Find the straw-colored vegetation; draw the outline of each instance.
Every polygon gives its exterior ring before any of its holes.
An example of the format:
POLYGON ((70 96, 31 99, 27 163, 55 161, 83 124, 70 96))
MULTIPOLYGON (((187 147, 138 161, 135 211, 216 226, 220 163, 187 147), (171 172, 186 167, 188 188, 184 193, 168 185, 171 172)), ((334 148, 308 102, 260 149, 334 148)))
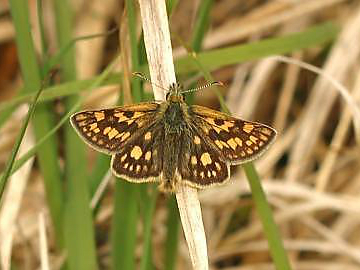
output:
MULTIPOLYGON (((271 214, 266 224, 266 204, 257 193, 252 197, 253 183, 247 179, 241 166, 233 167, 230 184, 199 192, 207 243, 210 270, 264 270, 286 265, 289 258, 293 270, 360 270, 360 2, 356 0, 276 0, 262 1, 204 0, 199 1, 167 1, 170 27, 177 80, 190 87, 204 83, 203 77, 221 81, 227 86, 220 89, 226 105, 234 116, 266 123, 278 130, 277 140, 261 158, 254 162, 281 238, 271 228, 271 214), (282 242, 288 258, 280 259, 282 242)), ((191 261, 173 196, 158 193, 154 185, 135 185, 112 177, 109 171, 109 157, 93 151, 80 140, 69 125, 68 118, 72 112, 82 109, 110 107, 120 104, 154 99, 149 85, 131 77, 133 71, 148 72, 138 1, 34 1, 8 0, 0 3, 0 269, 60 269, 79 270, 102 269, 191 269, 191 261), (17 153, 17 161, 12 165, 11 158, 33 98, 41 88, 43 91, 17 153), (12 168, 11 176, 7 177, 7 170, 12 168)), ((216 93, 208 89, 189 94, 189 102, 219 109, 225 108, 216 93)))

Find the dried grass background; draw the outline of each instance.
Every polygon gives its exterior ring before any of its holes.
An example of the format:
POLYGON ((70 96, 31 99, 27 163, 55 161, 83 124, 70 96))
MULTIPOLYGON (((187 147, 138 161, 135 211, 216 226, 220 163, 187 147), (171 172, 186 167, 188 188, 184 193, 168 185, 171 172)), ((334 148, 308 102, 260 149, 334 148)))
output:
MULTIPOLYGON (((218 80, 225 82, 228 86, 224 94, 233 115, 270 124, 278 130, 279 135, 276 142, 264 156, 255 164, 262 177, 265 190, 294 269, 342 269, 347 270, 360 269, 360 119, 354 117, 354 111, 327 79, 293 64, 283 63, 277 58, 269 58, 258 61, 248 62, 218 70, 212 74, 218 80)), ((360 91, 360 1, 322 0, 241 1, 223 0, 215 2, 211 12, 211 25, 203 44, 205 50, 298 32, 314 24, 331 20, 341 27, 340 33, 331 46, 311 48, 291 54, 292 58, 313 64, 347 88, 353 100, 359 105, 360 91)), ((247 182, 241 169, 232 169, 231 184, 203 191, 200 195, 207 238, 211 268, 228 270, 273 269, 262 227, 253 206, 247 182)), ((22 269, 40 269, 39 245, 48 251, 40 256, 50 256, 51 269, 59 269, 65 255, 53 252, 53 233, 45 201, 41 174, 35 160, 31 160, 12 176, 0 209, 0 251, 2 268, 6 269, 10 257, 22 269), (45 220, 46 230, 41 224, 40 220, 45 220)), ((13 30, 7 1, 0 1, 0 102, 10 100, 22 84, 17 61, 13 30)), ((79 1, 72 1, 76 14, 75 36, 106 32, 115 25, 123 6, 122 1, 79 1)), ((116 38, 110 37, 76 43, 76 62, 79 79, 95 76, 114 55, 118 46, 116 38)), ((109 259, 110 247, 106 237, 101 237, 109 228, 112 212, 113 193, 108 192, 96 220, 98 260, 104 269, 109 269, 109 259)), ((171 20, 171 30, 185 40, 189 40, 199 1, 179 1, 171 20)), ((4 168, 26 110, 22 105, 0 131, 0 169, 4 168)), ((153 221, 153 258, 157 269, 162 269, 163 243, 165 235, 165 222, 166 210, 163 197, 159 197, 153 221)), ((90 108, 111 106, 116 102, 118 90, 117 85, 96 90, 87 98, 84 108, 90 108)), ((181 233, 177 269, 190 269, 189 254, 181 233)), ((219 104, 212 91, 196 92, 196 103, 216 108, 219 104)), ((51 9, 44 1, 46 27, 49 34, 55 32, 51 9)), ((30 128, 24 139, 20 153, 24 152, 35 143, 30 128)), ((185 54, 185 50, 174 40, 174 58, 185 54)), ((37 21, 35 1, 30 1, 32 22, 37 21)), ((141 227, 136 254, 141 258, 141 227)), ((35 27, 32 31, 36 41, 39 34, 35 27)), ((93 160, 94 152, 89 149, 89 159, 93 160)))

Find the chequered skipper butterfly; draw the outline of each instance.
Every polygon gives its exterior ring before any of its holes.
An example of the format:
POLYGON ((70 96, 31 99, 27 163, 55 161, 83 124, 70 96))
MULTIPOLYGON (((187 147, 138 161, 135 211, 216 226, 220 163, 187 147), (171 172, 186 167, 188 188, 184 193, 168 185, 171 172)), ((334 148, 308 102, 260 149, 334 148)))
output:
POLYGON ((223 113, 200 106, 189 106, 185 103, 182 90, 178 84, 172 84, 170 88, 165 101, 160 103, 148 102, 118 107, 110 109, 93 110, 78 112, 71 116, 71 123, 82 139, 92 147, 101 152, 112 155, 111 167, 114 174, 131 182, 141 183, 146 182, 160 182, 160 190, 167 192, 176 192, 178 184, 185 184, 197 188, 202 188, 226 182, 230 175, 230 165, 239 164, 253 160, 263 153, 275 138, 277 132, 272 128, 264 124, 241 120, 223 113))

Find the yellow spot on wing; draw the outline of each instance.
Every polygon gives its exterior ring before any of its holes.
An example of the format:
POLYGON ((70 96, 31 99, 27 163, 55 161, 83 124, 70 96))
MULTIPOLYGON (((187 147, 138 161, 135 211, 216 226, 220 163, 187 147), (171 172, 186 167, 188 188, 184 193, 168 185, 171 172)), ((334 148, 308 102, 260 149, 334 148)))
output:
POLYGON ((90 131, 91 131, 97 128, 97 123, 92 123, 91 125, 90 123, 89 130, 90 131))
POLYGON ((254 128, 253 124, 247 123, 245 123, 243 127, 243 131, 247 133, 251 133, 254 128))
POLYGON ((138 146, 134 146, 130 154, 130 156, 137 160, 139 160, 143 153, 140 147, 138 146))
POLYGON ((208 126, 207 128, 204 124, 202 127, 202 129, 207 135, 209 132, 208 126))
POLYGON ((259 134, 259 138, 264 141, 267 141, 268 139, 269 138, 262 134, 259 134))
POLYGON ((145 160, 149 161, 151 158, 151 151, 147 151, 145 155, 145 160))
POLYGON ((128 125, 131 125, 135 120, 136 119, 133 119, 126 121, 128 125))
POLYGON ((233 138, 232 138, 228 140, 227 143, 234 151, 238 145, 233 138))
POLYGON ((209 153, 206 152, 202 154, 200 159, 203 165, 204 166, 205 166, 212 163, 211 157, 210 157, 209 153))
POLYGON ((142 116, 145 114, 142 112, 135 112, 133 116, 133 118, 137 118, 142 116))
POLYGON ((94 112, 94 115, 96 119, 97 122, 98 120, 98 122, 104 119, 105 119, 105 115, 104 112, 100 111, 101 112, 94 112))
POLYGON ((258 138, 254 136, 251 135, 249 138, 252 142, 256 144, 258 140, 258 138))
POLYGON ((224 146, 223 145, 221 142, 222 141, 216 140, 213 142, 221 149, 223 149, 224 146))
POLYGON ((214 119, 210 117, 209 118, 205 118, 205 121, 212 125, 216 125, 214 119))
POLYGON ((151 137, 151 132, 149 131, 145 134, 144 139, 146 140, 150 140, 152 136, 151 137))
POLYGON ((115 135, 115 139, 117 139, 123 136, 124 134, 124 132, 121 133, 116 136, 115 135))
POLYGON ((115 113, 114 116, 118 118, 118 122, 122 122, 129 119, 127 118, 129 117, 124 116, 124 113, 122 112, 117 112, 119 113, 115 113))
POLYGON ((215 165, 218 171, 222 170, 221 169, 221 167, 219 163, 217 162, 215 162, 215 165))
POLYGON ((194 143, 198 145, 202 142, 201 141, 199 137, 195 135, 194 139, 194 143))
POLYGON ((77 121, 81 121, 86 119, 87 117, 86 118, 85 114, 79 114, 75 116, 75 120, 77 121))
POLYGON ((119 134, 119 132, 114 128, 112 128, 110 132, 107 134, 109 138, 109 140, 110 140, 115 137, 115 136, 119 134))
POLYGON ((196 156, 192 156, 191 159, 191 163, 192 165, 196 165, 197 164, 197 160, 196 156))
POLYGON ((222 131, 221 130, 219 127, 215 126, 213 126, 213 128, 218 134, 222 131))
POLYGON ((112 128, 108 126, 109 127, 107 127, 103 130, 103 134, 106 135, 109 133, 112 128))
POLYGON ((246 145, 250 146, 251 144, 252 146, 253 142, 249 140, 248 140, 244 143, 246 143, 246 145))
POLYGON ((229 128, 233 127, 234 125, 235 124, 229 121, 224 121, 224 124, 219 127, 225 130, 228 132, 229 132, 229 128))
POLYGON ((229 128, 230 128, 234 126, 234 123, 230 121, 225 121, 225 122, 223 126, 225 126, 229 128))
POLYGON ((125 141, 129 136, 130 138, 130 132, 127 132, 122 136, 121 141, 121 142, 125 141))
POLYGON ((228 144, 223 141, 220 141, 224 147, 225 146, 226 148, 230 148, 228 144))
POLYGON ((81 127, 85 126, 87 123, 87 121, 82 121, 78 123, 78 126, 81 127))
POLYGON ((241 147, 242 145, 242 140, 240 138, 236 137, 234 139, 237 144, 241 147))
POLYGON ((120 162, 124 162, 127 156, 126 152, 121 158, 120 160, 122 161, 120 162))

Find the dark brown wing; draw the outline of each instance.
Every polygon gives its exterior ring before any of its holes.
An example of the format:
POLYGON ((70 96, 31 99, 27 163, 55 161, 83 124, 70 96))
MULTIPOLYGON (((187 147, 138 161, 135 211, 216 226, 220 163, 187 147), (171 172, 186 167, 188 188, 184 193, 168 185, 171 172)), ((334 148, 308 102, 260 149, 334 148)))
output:
POLYGON ((226 162, 222 160, 217 151, 216 151, 206 143, 203 137, 200 136, 196 129, 191 129, 184 134, 179 146, 181 150, 179 157, 178 171, 181 177, 181 181, 182 181, 191 186, 198 188, 203 188, 214 185, 223 183, 229 179, 229 166, 226 162))
POLYGON ((222 159, 231 164, 238 164, 250 161, 255 159, 263 153, 274 140, 276 136, 276 131, 272 128, 266 125, 259 123, 241 120, 223 113, 204 107, 195 105, 190 107, 190 112, 192 115, 193 123, 199 130, 201 137, 207 138, 207 143, 219 152, 222 159))
POLYGON ((123 146, 130 140, 134 139, 146 129, 153 125, 157 121, 156 114, 160 104, 147 102, 149 103, 142 103, 113 108, 112 109, 92 110, 79 112, 72 115, 70 119, 71 123, 79 135, 85 142, 98 151, 111 155, 120 152, 123 146))
POLYGON ((164 129, 160 122, 143 131, 137 138, 136 138, 122 148, 120 152, 116 154, 112 157, 111 166, 112 170, 116 176, 124 178, 131 182, 150 182, 159 181, 157 177, 161 174, 163 167, 164 129))

